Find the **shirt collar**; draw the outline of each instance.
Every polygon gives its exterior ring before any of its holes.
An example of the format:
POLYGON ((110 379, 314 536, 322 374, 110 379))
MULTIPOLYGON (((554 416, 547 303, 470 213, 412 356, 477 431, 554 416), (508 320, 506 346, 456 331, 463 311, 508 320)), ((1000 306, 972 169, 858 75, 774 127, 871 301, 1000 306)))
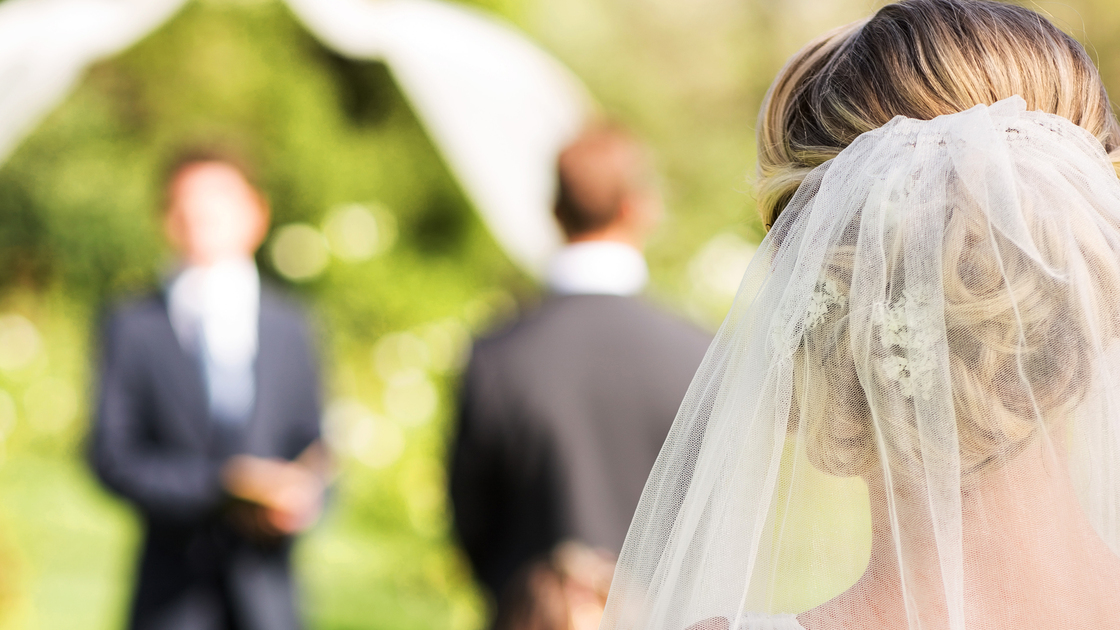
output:
POLYGON ((562 295, 585 294, 596 294, 630 296, 640 293, 648 283, 649 275, 647 264, 641 252, 630 245, 613 241, 583 241, 565 246, 551 259, 546 272, 546 278, 549 289, 554 293, 562 295))
POLYGON ((250 258, 222 260, 210 266, 189 266, 182 269, 167 287, 169 317, 174 330, 184 348, 193 351, 204 338, 208 351, 217 359, 235 362, 247 360, 255 355, 260 295, 260 281, 256 266, 250 258))

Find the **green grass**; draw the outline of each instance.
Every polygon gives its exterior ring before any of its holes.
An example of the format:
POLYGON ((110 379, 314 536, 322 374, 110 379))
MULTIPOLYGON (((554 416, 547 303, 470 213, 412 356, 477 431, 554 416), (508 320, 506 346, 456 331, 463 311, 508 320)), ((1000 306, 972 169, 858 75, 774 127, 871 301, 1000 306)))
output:
MULTIPOLYGON (((0 533, 6 560, 0 568, 17 585, 14 592, 7 593, 0 627, 13 630, 108 630, 121 627, 127 607, 138 529, 129 507, 105 493, 82 463, 69 459, 22 455, 8 458, 0 468, 0 533)), ((446 628, 466 630, 480 626, 484 612, 477 597, 456 595, 456 586, 468 580, 459 555, 442 540, 418 545, 412 535, 378 536, 345 523, 344 508, 337 505, 297 548, 297 573, 303 592, 305 614, 311 627, 323 630, 347 630, 388 628, 446 628)))
POLYGON ((6 621, 11 628, 84 628, 90 630, 120 628, 127 597, 126 586, 132 570, 130 559, 136 536, 136 522, 123 506, 103 493, 80 463, 71 460, 21 455, 8 457, 0 469, 0 535, 15 552, 14 562, 18 586, 15 604, 18 614, 6 621))

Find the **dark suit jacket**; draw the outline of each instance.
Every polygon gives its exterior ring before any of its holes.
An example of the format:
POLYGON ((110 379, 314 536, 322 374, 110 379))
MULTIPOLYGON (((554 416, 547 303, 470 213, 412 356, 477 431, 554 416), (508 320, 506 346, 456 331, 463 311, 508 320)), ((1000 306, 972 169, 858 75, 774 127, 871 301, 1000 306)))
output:
POLYGON ((242 430, 221 430, 211 421, 200 362, 182 349, 173 331, 162 295, 121 307, 109 319, 104 333, 99 402, 91 440, 91 455, 96 472, 106 485, 135 505, 146 525, 130 628, 146 630, 286 630, 298 628, 289 573, 289 540, 273 545, 257 545, 241 537, 227 524, 229 499, 221 489, 220 468, 228 456, 239 453, 293 459, 319 437, 320 400, 318 375, 307 329, 299 311, 262 286, 255 410, 242 430))
POLYGON ((465 375, 458 437, 454 445, 450 484, 456 528, 479 579, 497 595, 520 565, 569 538, 617 552, 621 546, 646 480, 711 337, 635 298, 597 295, 550 297, 537 312, 505 332, 477 343, 465 375))

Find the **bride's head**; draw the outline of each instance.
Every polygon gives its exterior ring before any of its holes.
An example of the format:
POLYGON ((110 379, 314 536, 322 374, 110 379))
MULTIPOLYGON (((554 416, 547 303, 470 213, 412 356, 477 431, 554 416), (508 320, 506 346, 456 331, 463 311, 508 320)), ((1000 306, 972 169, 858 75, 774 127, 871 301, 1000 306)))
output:
POLYGON ((784 66, 768 92, 760 114, 758 205, 762 220, 769 229, 809 171, 839 153, 859 135, 882 126, 897 115, 926 120, 1019 95, 1026 101, 1027 109, 1060 115, 1091 132, 1112 155, 1120 148, 1120 131, 1098 72, 1083 47, 1042 16, 1026 8, 984 0, 907 0, 881 8, 872 18, 834 30, 804 47, 784 66))
MULTIPOLYGON (((1090 131, 1113 156, 1120 152, 1120 131, 1095 68, 1082 47, 1042 17, 1024 8, 980 0, 909 0, 883 8, 869 20, 839 29, 810 44, 790 61, 770 89, 760 122, 760 213, 771 226, 809 171, 838 154, 861 134, 882 126, 898 115, 926 120, 1020 95, 1029 109, 1057 114, 1090 131)), ((1049 426, 1074 412, 1094 383, 1092 357, 1120 335, 1120 282, 1115 249, 1090 222, 1070 235, 1054 207, 1022 207, 1022 219, 1038 252, 1033 255, 990 227, 987 214, 963 191, 946 214, 942 243, 941 277, 950 378, 962 472, 966 476, 1012 457, 1039 435, 1040 423, 1049 426), (1085 282, 1075 285, 1052 270, 1069 268, 1075 258, 1086 266, 1085 282)), ((883 397, 898 396, 898 374, 889 374, 891 350, 871 359, 861 381, 853 358, 847 310, 832 308, 806 335, 796 355, 794 421, 805 419, 809 458, 822 470, 839 475, 862 475, 879 468, 869 395, 877 398, 877 408, 896 410, 877 420, 887 428, 878 440, 902 462, 921 460, 913 405, 893 405, 883 397)), ((828 291, 848 296, 856 251, 854 238, 832 252, 824 281, 828 291)), ((901 278, 905 247, 898 241, 887 244, 887 278, 901 278)), ((890 294, 900 297, 907 286, 893 279, 890 294)))

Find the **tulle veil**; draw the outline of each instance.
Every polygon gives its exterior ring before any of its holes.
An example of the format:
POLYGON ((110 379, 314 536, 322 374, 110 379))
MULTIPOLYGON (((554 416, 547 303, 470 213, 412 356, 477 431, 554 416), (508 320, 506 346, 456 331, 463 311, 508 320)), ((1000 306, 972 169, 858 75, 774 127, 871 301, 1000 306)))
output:
MULTIPOLYGON (((1028 111, 1021 97, 926 121, 900 117, 865 135, 809 175, 767 236, 742 280, 736 299, 696 375, 645 489, 620 557, 601 629, 761 628, 760 619, 815 610, 869 585, 869 574, 891 576, 897 582, 900 626, 909 629, 988 630, 993 617, 1015 619, 1026 608, 1048 615, 1016 568, 1021 557, 992 555, 1001 538, 1036 532, 1021 553, 1047 559, 1059 584, 1097 580, 1108 589, 1111 573, 1061 559, 1085 554, 1108 566, 1120 548, 1120 181, 1097 139, 1060 116, 1028 111), (1060 525, 1082 533, 1056 544, 1042 532, 1060 525)), ((813 628, 883 628, 870 616, 854 627, 840 608, 834 626, 826 613, 811 618, 813 628)), ((1087 607, 1094 605, 1092 589, 1084 589, 1087 607)))

